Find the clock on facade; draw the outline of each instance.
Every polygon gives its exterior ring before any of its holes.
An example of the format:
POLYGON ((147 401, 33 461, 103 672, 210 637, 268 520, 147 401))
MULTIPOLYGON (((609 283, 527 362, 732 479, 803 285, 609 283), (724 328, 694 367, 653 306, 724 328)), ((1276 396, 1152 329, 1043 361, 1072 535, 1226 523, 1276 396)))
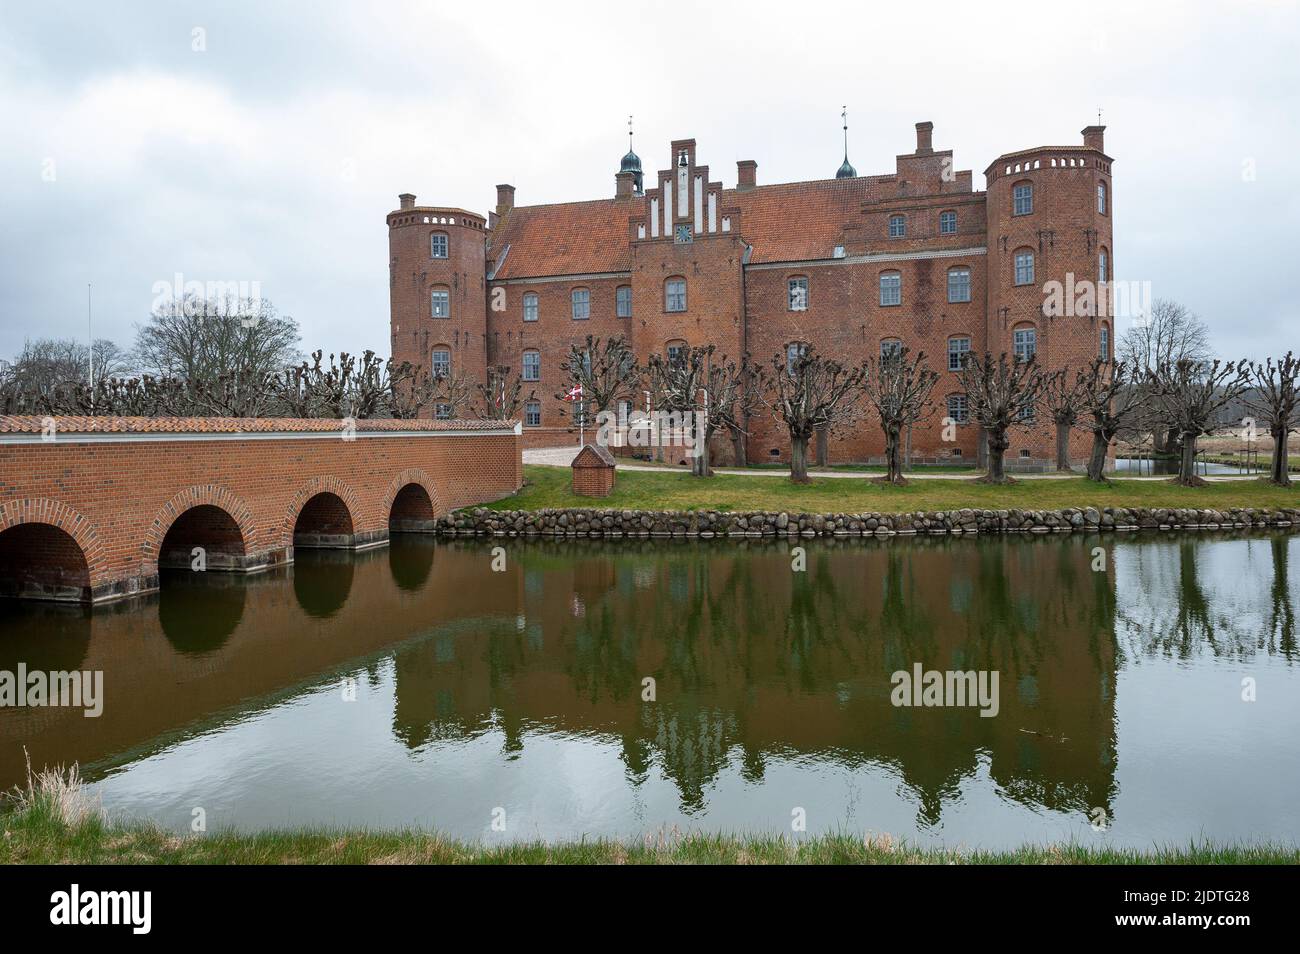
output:
POLYGON ((693 242, 693 236, 690 224, 678 224, 675 229, 675 243, 689 243, 693 242))

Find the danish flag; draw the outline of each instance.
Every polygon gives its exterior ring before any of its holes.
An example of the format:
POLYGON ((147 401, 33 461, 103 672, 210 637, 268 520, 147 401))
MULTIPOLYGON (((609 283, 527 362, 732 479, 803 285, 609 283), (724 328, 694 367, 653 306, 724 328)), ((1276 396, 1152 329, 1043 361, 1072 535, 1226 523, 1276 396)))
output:
POLYGON ((575 401, 580 400, 583 396, 583 389, 581 383, 579 383, 569 390, 564 396, 564 400, 569 401, 575 401))

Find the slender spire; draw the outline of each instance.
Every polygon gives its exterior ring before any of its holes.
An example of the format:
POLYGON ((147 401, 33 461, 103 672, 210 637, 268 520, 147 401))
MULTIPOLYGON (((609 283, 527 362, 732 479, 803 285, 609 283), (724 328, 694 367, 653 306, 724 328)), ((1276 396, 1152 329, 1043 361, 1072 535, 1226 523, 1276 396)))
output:
POLYGON ((628 124, 629 148, 629 152, 633 152, 633 115, 629 113, 628 124))
POLYGON ((641 161, 632 149, 633 135, 633 116, 629 113, 628 122, 629 150, 620 163, 620 172, 633 172, 635 194, 639 195, 643 193, 643 175, 641 161))
POLYGON ((836 174, 836 178, 849 178, 856 177, 856 171, 849 161, 847 153, 847 106, 844 106, 841 113, 843 125, 844 149, 844 157, 843 162, 836 174))

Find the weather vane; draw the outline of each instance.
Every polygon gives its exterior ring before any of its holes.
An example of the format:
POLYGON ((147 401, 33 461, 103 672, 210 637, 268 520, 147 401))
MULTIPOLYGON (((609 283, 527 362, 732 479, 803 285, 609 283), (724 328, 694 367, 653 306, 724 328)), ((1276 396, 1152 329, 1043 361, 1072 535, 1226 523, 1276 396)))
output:
POLYGON ((632 147, 633 135, 633 118, 632 114, 629 114, 628 122, 629 134, 629 150, 631 151, 632 147))

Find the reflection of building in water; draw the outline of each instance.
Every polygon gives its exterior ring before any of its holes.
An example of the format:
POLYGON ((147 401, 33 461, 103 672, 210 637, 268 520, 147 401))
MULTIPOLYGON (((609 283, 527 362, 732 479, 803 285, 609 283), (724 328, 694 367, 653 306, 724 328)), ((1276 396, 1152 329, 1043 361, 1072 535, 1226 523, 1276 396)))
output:
POLYGON ((894 766, 918 799, 923 818, 932 822, 984 758, 1003 793, 1029 804, 1079 811, 1109 805, 1114 794, 1115 726, 1114 594, 1110 575, 1090 570, 1093 537, 847 544, 812 543, 807 573, 791 573, 787 546, 704 548, 653 544, 594 547, 585 544, 537 543, 519 553, 512 570, 530 583, 520 590, 531 641, 512 620, 475 632, 459 629, 453 659, 439 660, 435 640, 398 653, 396 732, 409 745, 500 727, 515 747, 531 727, 617 735, 633 782, 645 778, 655 763, 677 784, 686 810, 698 807, 730 758, 739 758, 746 777, 757 781, 769 759, 808 754, 850 765, 877 761, 894 766), (895 709, 889 702, 890 674, 919 662, 927 668, 1000 671, 1000 715, 980 719, 977 709, 895 709), (642 679, 655 678, 656 702, 641 702, 642 679), (571 613, 575 597, 587 608, 582 618, 571 613))

